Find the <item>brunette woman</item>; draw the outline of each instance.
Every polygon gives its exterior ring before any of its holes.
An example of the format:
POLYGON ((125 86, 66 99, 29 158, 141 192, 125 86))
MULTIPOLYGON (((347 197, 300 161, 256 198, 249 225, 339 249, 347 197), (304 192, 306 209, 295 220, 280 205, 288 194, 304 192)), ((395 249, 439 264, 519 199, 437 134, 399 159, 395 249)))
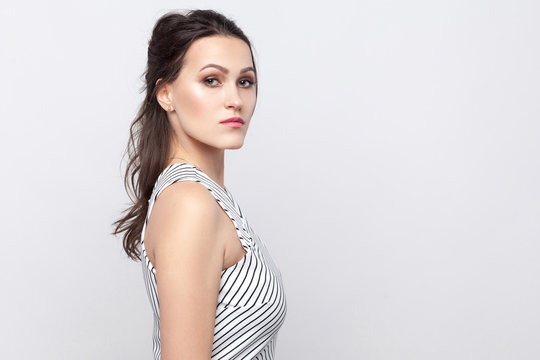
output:
POLYGON ((134 198, 134 203, 115 224, 115 234, 123 234, 123 246, 128 256, 135 260, 141 260, 145 284, 154 316, 153 343, 154 359, 170 360, 187 359, 274 359, 277 332, 285 319, 286 304, 280 272, 272 261, 263 243, 250 226, 245 215, 224 183, 224 150, 241 148, 255 108, 257 97, 257 74, 250 42, 235 22, 212 10, 196 10, 185 13, 170 12, 161 17, 155 25, 149 42, 145 84, 146 97, 131 127, 127 152, 129 157, 125 177, 126 186, 134 198))

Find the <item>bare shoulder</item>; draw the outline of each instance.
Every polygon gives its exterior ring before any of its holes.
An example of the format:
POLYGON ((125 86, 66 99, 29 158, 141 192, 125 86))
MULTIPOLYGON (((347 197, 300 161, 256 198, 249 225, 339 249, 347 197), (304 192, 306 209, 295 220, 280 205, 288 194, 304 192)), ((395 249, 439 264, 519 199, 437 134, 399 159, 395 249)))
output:
POLYGON ((216 209, 215 199, 205 186, 194 181, 179 181, 166 187, 159 195, 155 201, 152 211, 159 213, 166 209, 170 215, 170 211, 179 212, 185 216, 195 216, 201 213, 211 217, 212 213, 217 214, 216 209))
POLYGON ((215 241, 218 230, 219 211, 215 199, 205 186, 193 181, 179 181, 166 187, 155 200, 148 222, 145 237, 145 247, 152 263, 157 267, 161 257, 165 254, 173 256, 178 252, 215 250, 218 245, 215 241))

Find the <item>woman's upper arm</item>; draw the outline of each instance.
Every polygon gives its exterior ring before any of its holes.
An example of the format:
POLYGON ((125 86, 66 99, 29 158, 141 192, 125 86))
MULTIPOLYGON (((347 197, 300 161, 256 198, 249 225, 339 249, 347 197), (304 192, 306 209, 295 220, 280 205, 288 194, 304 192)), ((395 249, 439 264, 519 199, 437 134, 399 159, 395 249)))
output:
POLYGON ((154 205, 148 225, 151 231, 159 301, 160 318, 161 360, 178 359, 210 359, 213 340, 215 318, 220 279, 223 261, 223 247, 217 242, 218 220, 218 210, 214 198, 206 188, 195 182, 184 181, 170 185, 161 193, 154 205))

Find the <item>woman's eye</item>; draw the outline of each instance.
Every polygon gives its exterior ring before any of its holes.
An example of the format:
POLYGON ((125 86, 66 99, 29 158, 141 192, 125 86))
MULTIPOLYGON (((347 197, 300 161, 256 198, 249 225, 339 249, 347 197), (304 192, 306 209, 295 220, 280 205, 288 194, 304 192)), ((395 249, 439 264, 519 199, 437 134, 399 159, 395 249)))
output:
POLYGON ((218 85, 218 80, 215 78, 206 78, 204 81, 206 85, 214 87, 218 85))
POLYGON ((253 85, 254 85, 254 81, 247 79, 242 79, 244 80, 240 80, 239 82, 242 87, 249 87, 253 85))

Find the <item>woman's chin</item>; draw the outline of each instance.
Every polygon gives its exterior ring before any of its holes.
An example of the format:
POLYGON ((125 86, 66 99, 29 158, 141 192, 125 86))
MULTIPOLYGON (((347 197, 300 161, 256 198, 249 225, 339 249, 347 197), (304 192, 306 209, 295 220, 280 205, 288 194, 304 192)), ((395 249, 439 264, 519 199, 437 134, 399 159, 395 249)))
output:
POLYGON ((243 145, 243 140, 242 142, 238 142, 231 144, 226 148, 228 149, 240 149, 243 145))

